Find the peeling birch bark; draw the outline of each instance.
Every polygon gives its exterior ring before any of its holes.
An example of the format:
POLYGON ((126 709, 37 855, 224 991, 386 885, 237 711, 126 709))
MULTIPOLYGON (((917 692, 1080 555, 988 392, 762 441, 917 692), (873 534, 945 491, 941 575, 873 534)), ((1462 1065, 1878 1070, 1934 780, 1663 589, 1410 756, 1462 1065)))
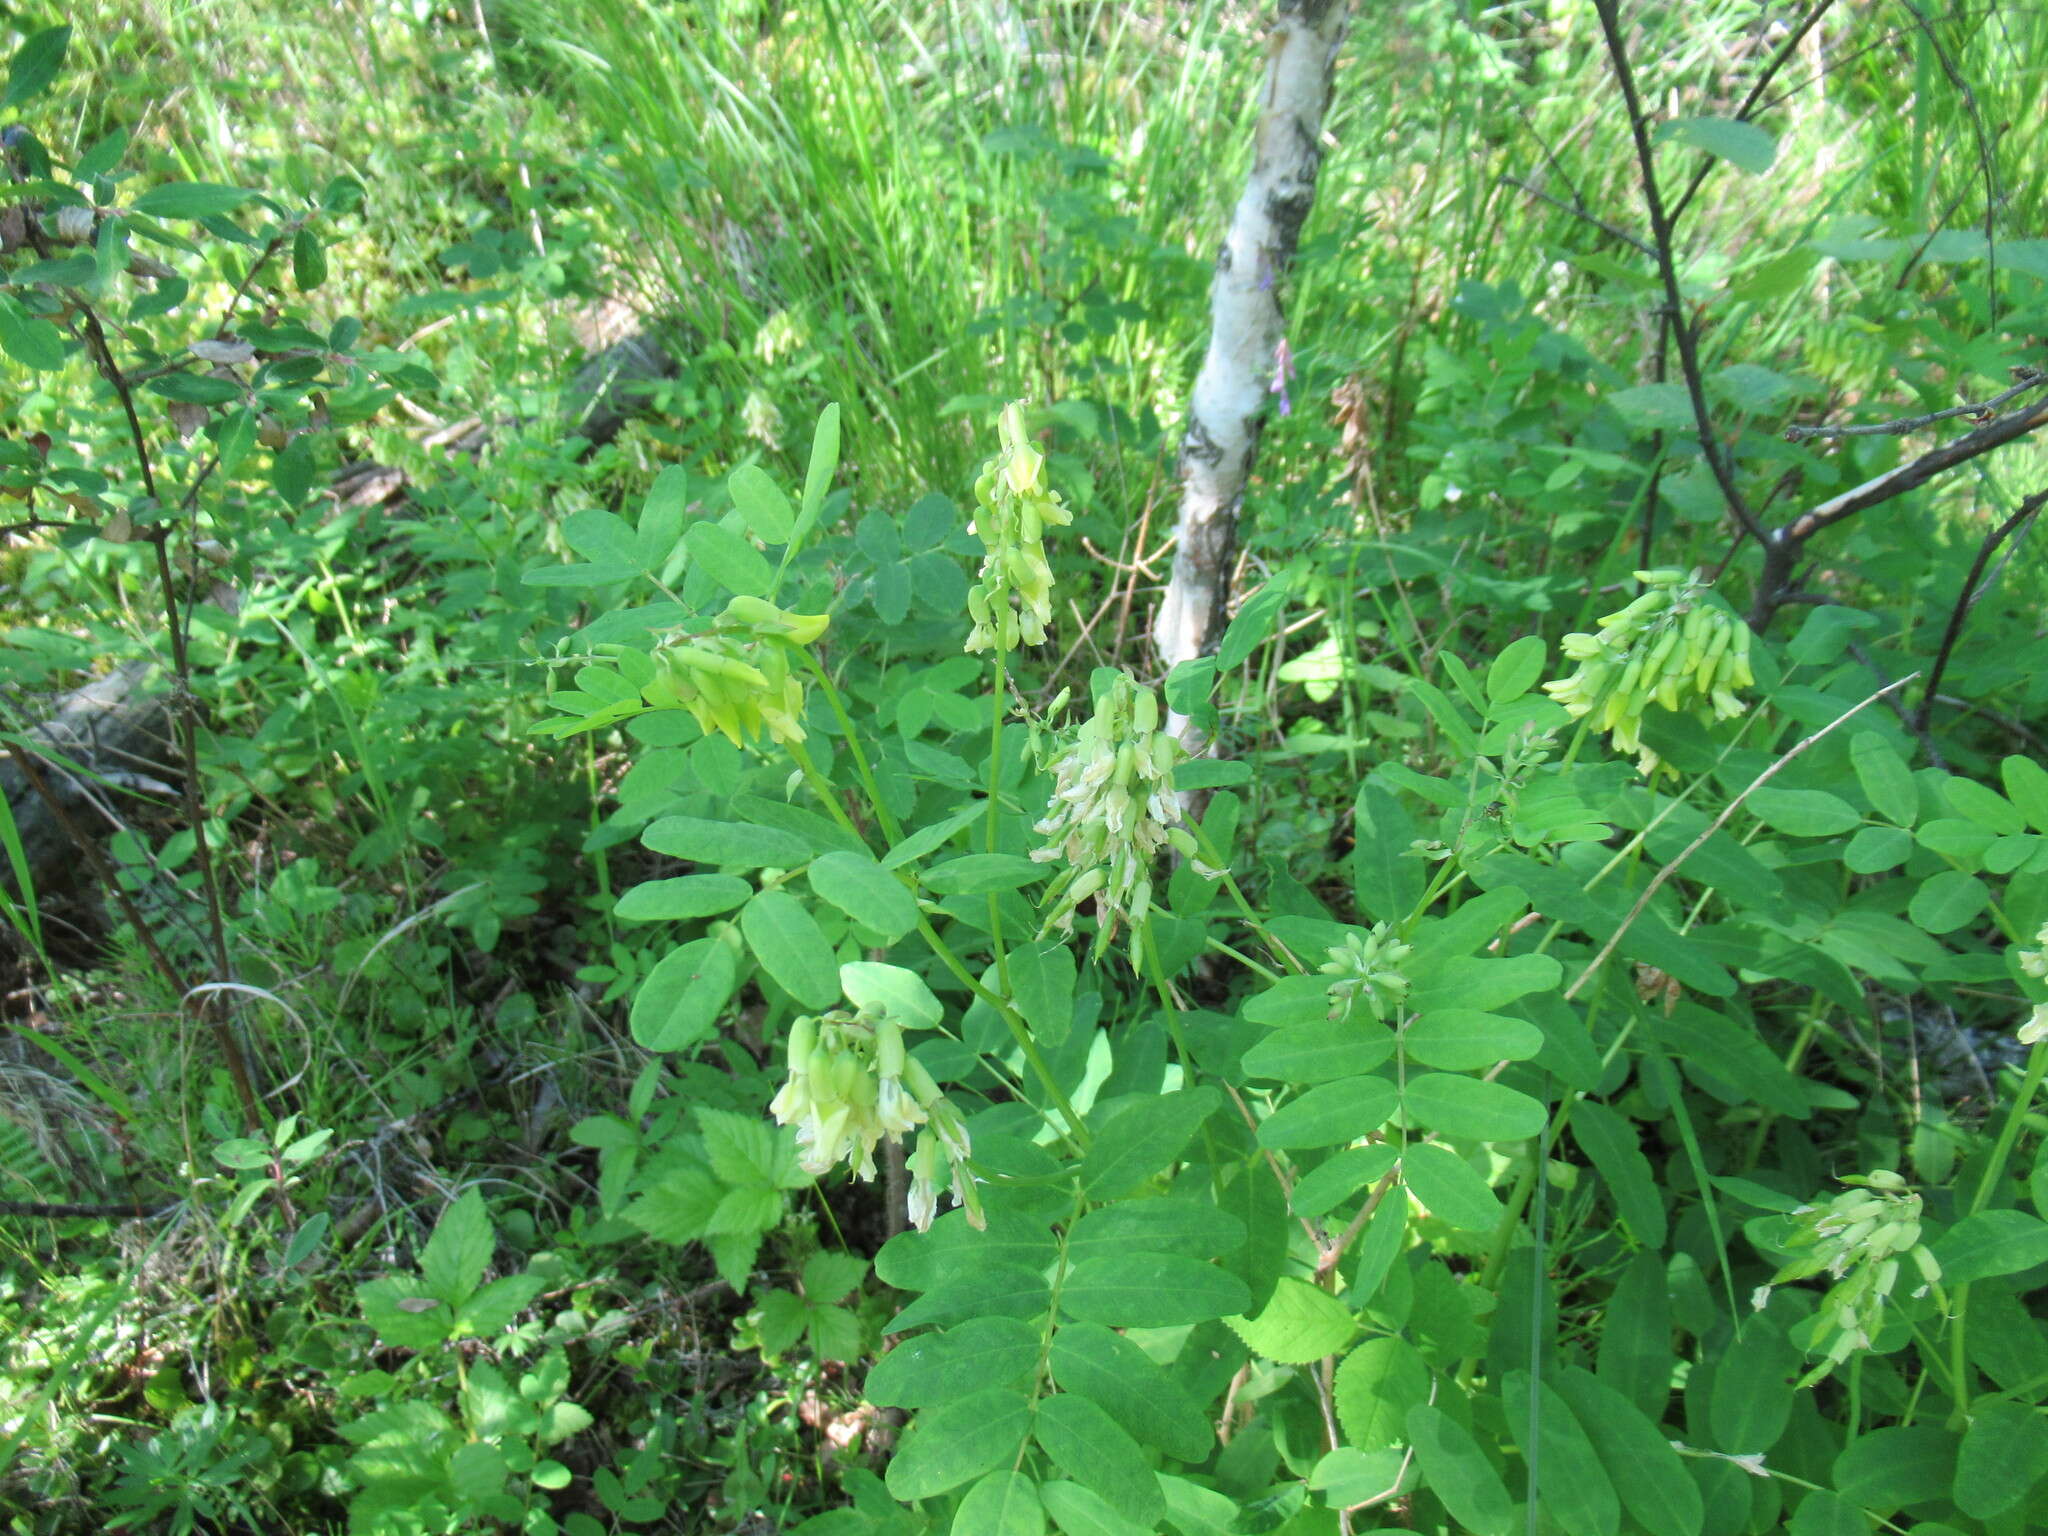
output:
MULTIPOLYGON (((1348 0, 1282 0, 1269 40, 1253 166, 1217 259, 1211 297, 1212 336, 1192 393, 1180 457, 1181 496, 1172 571, 1152 632, 1166 670, 1211 651, 1224 628, 1240 510, 1268 410, 1286 379, 1285 323, 1279 288, 1296 251, 1300 231, 1313 205, 1321 156, 1320 139, 1336 58, 1348 13, 1348 0)), ((1169 716, 1168 727, 1195 752, 1203 747, 1184 716, 1169 716)))

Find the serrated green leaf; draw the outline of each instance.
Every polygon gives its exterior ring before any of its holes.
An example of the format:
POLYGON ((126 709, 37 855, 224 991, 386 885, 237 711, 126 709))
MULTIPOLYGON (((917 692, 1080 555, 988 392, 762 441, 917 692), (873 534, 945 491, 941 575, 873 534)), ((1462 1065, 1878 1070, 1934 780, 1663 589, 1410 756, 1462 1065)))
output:
POLYGON ((429 1292, 452 1306, 459 1306, 477 1290, 495 1247, 495 1231, 481 1192, 471 1187, 444 1210, 420 1258, 421 1275, 429 1292))
POLYGON ((1350 1341, 1357 1329, 1350 1310, 1328 1291, 1293 1277, 1283 1277, 1257 1318, 1231 1317, 1224 1319, 1254 1353, 1284 1364, 1303 1364, 1332 1355, 1350 1341))
POLYGON ((483 1286, 461 1307, 455 1318, 452 1335, 486 1338, 503 1332, 546 1286, 537 1276, 522 1274, 502 1277, 483 1286))
POLYGON ((1335 1408, 1348 1445, 1360 1451, 1372 1451, 1405 1443, 1407 1411, 1429 1400, 1430 1371, 1420 1352, 1404 1338, 1388 1336, 1365 1340, 1345 1358, 1334 1376, 1333 1391, 1335 1408))

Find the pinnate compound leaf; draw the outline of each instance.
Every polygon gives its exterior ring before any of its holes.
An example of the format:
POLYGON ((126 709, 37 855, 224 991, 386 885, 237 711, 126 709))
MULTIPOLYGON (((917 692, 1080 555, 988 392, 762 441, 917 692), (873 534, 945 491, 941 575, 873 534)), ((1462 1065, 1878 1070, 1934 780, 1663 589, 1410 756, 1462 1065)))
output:
POLYGON ((1959 1436, 1939 1426, 1925 1423, 1885 1427, 1865 1432, 1849 1443, 1834 1461, 1832 1478, 1836 1491, 1860 1505, 1882 1512, 1943 1497, 1949 1493, 1956 1474, 1959 1436))
POLYGON ((924 1334, 903 1341, 878 1361, 868 1375, 864 1395, 873 1403, 921 1409, 968 1396, 993 1386, 1007 1385, 1035 1366, 1041 1341, 1039 1331, 1018 1318, 979 1316, 946 1331, 924 1334))
POLYGON ((1216 1266, 1176 1255, 1137 1252, 1095 1257, 1072 1268, 1061 1294, 1061 1307, 1075 1319, 1118 1327, 1171 1327, 1239 1314, 1249 1305, 1250 1293, 1242 1280, 1216 1266))
POLYGON ((630 1028, 635 1041, 650 1052, 686 1050, 711 1034, 738 981, 738 966, 731 949, 719 938, 707 937, 691 941, 667 955, 642 982, 631 1011, 630 1028))
POLYGON ((1429 1400, 1430 1371, 1419 1350, 1403 1338, 1389 1336, 1366 1340, 1350 1353, 1336 1371, 1333 1388, 1336 1411, 1347 1442, 1356 1450, 1369 1452, 1405 1443, 1408 1410, 1429 1400))
POLYGON ((1456 1521, 1475 1536, 1512 1536, 1518 1527, 1514 1506, 1499 1472, 1467 1430, 1440 1409, 1424 1404, 1410 1408, 1406 1420, 1407 1438, 1413 1447, 1426 1487, 1435 1494, 1456 1521))
POLYGON ((1509 1429, 1540 1474, 1537 1495, 1542 1509, 1567 1536, 1618 1536, 1621 1516, 1621 1504, 1587 1432, 1565 1400, 1547 1384, 1532 1384, 1527 1371, 1512 1371, 1503 1376, 1502 1388, 1509 1429), (1532 1422, 1535 1426, 1536 1446, 1526 1444, 1532 1422))
POLYGON ((1328 1291, 1291 1276, 1280 1278, 1270 1299, 1256 1318, 1232 1317, 1224 1319, 1254 1353, 1283 1364, 1302 1364, 1321 1359, 1343 1348, 1357 1330, 1350 1310, 1328 1291))
POLYGON ((1508 1141, 1525 1139, 1540 1134, 1549 1114, 1540 1102, 1523 1093, 1483 1079, 1440 1073, 1425 1073, 1408 1080, 1403 1101, 1408 1112, 1423 1125, 1446 1137, 1485 1141, 1508 1141))
POLYGON ((1394 1083, 1384 1078, 1363 1075, 1315 1086, 1281 1107, 1260 1124, 1256 1137, 1260 1146, 1271 1149, 1311 1149, 1351 1142, 1378 1128, 1392 1113, 1398 1098, 1394 1083))
POLYGON ((1204 1120, 1222 1103, 1221 1094, 1214 1087, 1205 1086, 1165 1095, 1132 1095, 1117 1102, 1091 1144, 1082 1162, 1081 1173, 1084 1189, 1095 1199, 1112 1199, 1130 1192, 1165 1168, 1181 1153, 1204 1120))
POLYGON ((1044 1536, 1046 1516, 1033 1479, 1019 1472, 1000 1470, 986 1474, 962 1500, 950 1529, 954 1536, 1044 1536))
POLYGON ((809 911, 787 892, 778 888, 761 891, 742 909, 739 924, 747 944, 767 974, 799 1003, 811 1009, 828 1009, 841 998, 837 959, 832 948, 809 911))
POLYGON ((1953 1493, 1958 1507, 1975 1519, 1990 1520, 2010 1511, 2042 1477, 2048 1476, 2048 1426, 2033 1405, 2001 1399, 1974 1411, 1956 1459, 1953 1493))
POLYGON ((1065 1392, 1088 1396, 1138 1442, 1150 1445, 1183 1462, 1200 1463, 1214 1447, 1213 1428, 1201 1408, 1185 1390, 1134 1343, 1109 1328, 1091 1324, 1070 1324, 1056 1331, 1049 1359, 1053 1378, 1065 1392))
POLYGON ((1432 1143, 1415 1143, 1402 1154, 1403 1177, 1408 1190, 1430 1213, 1452 1226, 1467 1231, 1493 1231, 1503 1215, 1500 1203, 1482 1176, 1448 1148, 1432 1143))
POLYGON ((1943 1283, 1950 1287, 2028 1269, 2048 1261, 2048 1224, 2017 1209, 1991 1209, 1963 1218, 1931 1247, 1941 1266, 1943 1283))
POLYGON ((890 940, 899 939, 916 928, 919 914, 915 899, 902 882, 867 855, 835 850, 812 862, 806 874, 813 891, 864 927, 890 940))
POLYGON ((1078 1483, 1061 1480, 1040 1484, 1039 1494, 1044 1507, 1064 1536, 1151 1536, 1157 1527, 1152 1524, 1141 1525, 1122 1516, 1097 1494, 1078 1483))
POLYGON ((990 1388, 923 1411, 907 1430, 886 1472, 888 1491, 904 1502, 941 1495, 1014 1460, 1031 1428, 1031 1404, 1023 1392, 1013 1388, 990 1388))
POLYGON ((1145 1525, 1154 1524, 1165 1511, 1156 1479, 1137 1443, 1106 1410, 1086 1396, 1064 1391, 1044 1398, 1038 1404, 1035 1432, 1039 1443, 1058 1468, 1099 1495, 1122 1515, 1145 1525))

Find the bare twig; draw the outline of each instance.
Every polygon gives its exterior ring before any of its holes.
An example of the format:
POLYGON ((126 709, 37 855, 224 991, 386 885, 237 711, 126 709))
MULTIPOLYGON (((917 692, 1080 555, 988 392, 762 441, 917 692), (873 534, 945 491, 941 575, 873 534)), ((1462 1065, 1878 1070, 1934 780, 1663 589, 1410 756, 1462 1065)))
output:
POLYGON ((2027 497, 2014 512, 1986 536, 1980 547, 1952 611, 1920 702, 1913 715, 1915 730, 1925 731, 1940 684, 1951 660, 1969 613, 1988 586, 1983 580, 1986 567, 2000 546, 2048 504, 2048 489, 2027 497))
POLYGON ((1659 188, 1647 116, 1621 34, 1617 0, 1596 0, 1595 6, 1613 71, 1622 94, 1636 151, 1657 262, 1685 386, 1703 454, 1732 516, 1749 536, 1766 545, 1770 538, 1743 496, 1724 447, 1714 432, 1706 399, 1696 330, 1686 313, 1677 270, 1673 224, 1659 188))
POLYGON ((2013 369, 2020 382, 1984 401, 1949 408, 1917 416, 1897 418, 1886 422, 1847 426, 1788 426, 1783 434, 1789 442, 1820 438, 1831 439, 1856 436, 1898 435, 1916 431, 1940 421, 1964 417, 1981 417, 2022 394, 2048 385, 2048 374, 2036 368, 2024 366, 2013 369))
POLYGON ((1697 837, 1654 876, 1620 924, 1562 996, 1569 1002, 1601 967, 1662 886, 1745 803, 1749 796, 1805 751, 1872 704, 1919 675, 1917 671, 1884 686, 1812 734, 1802 739, 1764 770, 1729 803, 1697 837))
POLYGON ((1643 254, 1655 258, 1657 250, 1650 242, 1599 217, 1588 210, 1565 202, 1524 179, 1511 174, 1502 174, 1498 179, 1500 184, 1511 186, 1596 228, 1613 238, 1627 244, 1643 254))

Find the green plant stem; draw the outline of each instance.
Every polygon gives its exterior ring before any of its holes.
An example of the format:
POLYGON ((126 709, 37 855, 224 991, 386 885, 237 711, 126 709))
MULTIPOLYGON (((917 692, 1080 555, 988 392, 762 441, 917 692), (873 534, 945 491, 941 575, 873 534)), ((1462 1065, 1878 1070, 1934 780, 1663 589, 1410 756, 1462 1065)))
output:
MULTIPOLYGON (((879 824, 892 844, 901 841, 902 832, 900 825, 884 803, 853 723, 832 680, 811 650, 805 646, 798 651, 818 683, 839 725, 865 794, 879 824)), ((841 820, 857 836, 861 834, 841 812, 841 820)), ((827 793, 827 801, 836 806, 836 798, 827 793)), ((816 778, 815 768, 810 774, 816 778)))
MULTIPOLYGON (((2048 1040, 2032 1046, 2022 1082, 1965 1215, 1966 1219, 1985 1210, 2003 1173, 2027 1113, 2048 1068, 2048 1040)), ((1971 1404, 1972 1377, 1967 1356, 1967 1320, 1971 1283, 1965 1282, 1953 1289, 1950 1334, 1950 1363, 1957 1419, 1966 1422, 1971 1404)))

